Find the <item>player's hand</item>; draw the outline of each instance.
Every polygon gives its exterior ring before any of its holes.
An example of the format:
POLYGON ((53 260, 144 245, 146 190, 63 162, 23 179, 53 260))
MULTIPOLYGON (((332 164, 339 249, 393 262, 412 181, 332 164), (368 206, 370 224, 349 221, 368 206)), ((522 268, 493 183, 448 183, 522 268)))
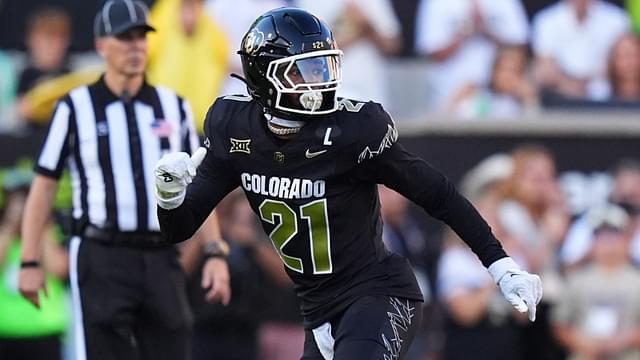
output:
POLYGON ((540 277, 522 270, 511 258, 507 257, 498 260, 491 264, 488 269, 496 283, 497 283, 506 299, 521 313, 528 313, 528 317, 531 322, 535 321, 536 315, 536 307, 542 297, 542 286, 540 277))
POLYGON ((22 268, 19 273, 19 290, 22 296, 35 306, 36 308, 40 308, 39 293, 42 289, 46 298, 48 295, 45 280, 44 270, 40 267, 22 268))
POLYGON ((230 279, 228 267, 226 260, 223 258, 214 257, 207 260, 203 268, 201 285, 203 289, 208 289, 205 298, 208 301, 213 303, 219 301, 225 306, 229 303, 231 296, 230 279))
POLYGON ((187 153, 183 152, 170 153, 163 156, 156 165, 155 172, 156 194, 157 201, 159 206, 167 210, 175 209, 181 205, 184 200, 187 186, 191 183, 193 178, 196 174, 196 170, 206 155, 206 149, 201 147, 190 157, 187 153))

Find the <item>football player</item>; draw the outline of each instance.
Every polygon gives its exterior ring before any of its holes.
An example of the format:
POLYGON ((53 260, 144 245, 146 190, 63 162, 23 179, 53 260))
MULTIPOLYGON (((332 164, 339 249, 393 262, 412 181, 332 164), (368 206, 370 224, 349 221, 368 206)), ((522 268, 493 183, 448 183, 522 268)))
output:
POLYGON ((266 13, 255 21, 243 39, 240 52, 245 79, 250 96, 227 96, 217 99, 208 112, 205 125, 205 150, 191 158, 185 153, 167 154, 155 167, 160 226, 171 242, 179 242, 189 238, 223 197, 238 186, 242 188, 281 258, 299 297, 306 330, 303 359, 402 359, 419 327, 422 296, 407 260, 385 249, 381 237, 382 225, 376 184, 383 184, 399 192, 454 229, 485 265, 509 301, 521 312, 527 312, 532 322, 542 293, 540 277, 525 272, 506 254, 486 223, 472 206, 443 175, 421 159, 409 153, 397 141, 397 131, 391 118, 380 104, 337 98, 336 92, 341 80, 341 53, 327 24, 303 9, 281 8, 266 13))

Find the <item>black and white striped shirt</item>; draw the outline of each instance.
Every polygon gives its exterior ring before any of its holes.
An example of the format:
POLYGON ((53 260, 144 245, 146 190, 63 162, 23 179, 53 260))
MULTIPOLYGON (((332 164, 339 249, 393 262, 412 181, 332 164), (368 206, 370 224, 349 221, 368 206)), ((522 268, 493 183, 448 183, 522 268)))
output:
POLYGON ((102 77, 97 83, 74 89, 58 103, 36 166, 36 173, 59 179, 66 164, 70 167, 73 193, 73 221, 82 220, 98 227, 120 231, 160 231, 156 213, 154 170, 156 164, 163 154, 168 152, 183 151, 190 153, 198 147, 199 140, 194 126, 189 103, 169 89, 151 86, 145 82, 139 93, 127 102, 110 92, 102 77))

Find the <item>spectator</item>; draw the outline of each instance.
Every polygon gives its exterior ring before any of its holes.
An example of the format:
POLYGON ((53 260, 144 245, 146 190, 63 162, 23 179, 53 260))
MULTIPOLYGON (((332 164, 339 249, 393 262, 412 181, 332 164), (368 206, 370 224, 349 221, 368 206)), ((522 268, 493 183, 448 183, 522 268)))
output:
POLYGON ((50 218, 44 236, 43 267, 47 274, 46 281, 47 294, 41 298, 41 308, 37 309, 20 295, 17 285, 21 251, 20 226, 23 215, 26 198, 33 175, 31 171, 17 168, 9 171, 5 174, 3 188, 7 199, 0 227, 0 359, 38 360, 43 359, 62 359, 62 339, 69 321, 66 301, 67 295, 63 281, 68 276, 67 253, 58 241, 50 218))
MULTIPOLYGON (((513 162, 510 154, 498 153, 488 156, 471 169, 468 170, 461 180, 460 189, 470 200, 479 206, 484 209, 490 208, 493 210, 485 213, 495 213, 495 209, 498 201, 496 191, 497 183, 507 178, 513 170, 513 162)), ((495 220, 497 215, 491 215, 489 218, 490 222, 497 224, 499 222, 495 220)))
POLYGON ((202 134, 202 125, 208 109, 213 100, 218 96, 227 70, 227 59, 229 51, 229 43, 223 31, 204 11, 203 0, 158 0, 152 10, 150 16, 150 22, 158 28, 157 34, 149 34, 149 64, 147 72, 148 77, 151 82, 169 87, 188 100, 192 107, 197 131, 202 134))
MULTIPOLYGON (((640 163, 635 159, 627 158, 619 161, 612 170, 613 184, 609 198, 610 202, 618 204, 626 211, 630 219, 633 234, 630 245, 630 256, 634 263, 640 264, 640 163)), ((572 223, 560 252, 561 260, 564 266, 569 269, 575 268, 588 260, 589 253, 592 246, 593 228, 585 214, 577 219, 572 223)))
POLYGON ((608 65, 608 77, 611 88, 611 100, 616 100, 630 102, 640 102, 640 41, 636 34, 629 33, 620 37, 613 46, 609 56, 608 65))
POLYGON ((16 79, 14 65, 9 57, 5 53, 0 50, 0 132, 10 129, 15 125, 14 122, 13 109, 16 96, 16 79))
POLYGON ((557 262, 557 252, 566 234, 570 219, 563 195, 557 181, 555 161, 550 151, 542 146, 534 144, 527 144, 517 147, 512 153, 513 169, 510 175, 499 186, 497 191, 500 201, 497 208, 498 221, 507 238, 513 240, 512 245, 524 259, 523 263, 528 265, 528 270, 541 272, 545 291, 538 314, 538 321, 525 328, 524 346, 527 359, 557 359, 563 356, 550 335, 548 310, 562 290, 557 262))
MULTIPOLYGON (((236 52, 236 44, 240 44, 242 39, 250 25, 263 13, 269 10, 287 5, 285 0, 205 0, 205 8, 207 12, 224 31, 230 44, 234 44, 228 53, 227 64, 227 73, 231 73, 242 74, 242 67, 240 59, 236 52)), ((246 85, 238 79, 227 76, 225 79, 220 94, 247 94, 246 85)))
POLYGON ((533 23, 533 34, 532 45, 535 56, 535 69, 537 81, 543 89, 567 98, 586 98, 592 100, 605 100, 608 94, 606 80, 607 58, 611 48, 617 39, 630 29, 629 19, 622 9, 601 0, 563 0, 544 9, 535 16, 533 23))
POLYGON ((525 48, 513 47, 504 47, 498 50, 495 61, 490 82, 487 87, 483 87, 470 84, 462 88, 459 93, 455 95, 450 106, 450 112, 460 118, 483 118, 514 119, 534 112, 538 102, 536 91, 527 77, 527 57, 525 48))
POLYGON ((592 211, 589 217, 595 230, 592 263, 588 266, 577 270, 569 278, 561 299, 553 311, 553 320, 555 333, 559 340, 571 353, 570 360, 587 359, 626 360, 640 358, 640 288, 629 285, 640 283, 640 271, 632 266, 628 257, 628 218, 623 209, 612 204, 592 211))
POLYGON ((333 29, 336 41, 344 53, 342 66, 343 76, 343 82, 339 91, 341 97, 363 100, 371 100, 389 105, 387 90, 389 81, 386 69, 386 56, 397 54, 401 49, 401 28, 390 0, 338 0, 328 1, 306 0, 298 0, 294 3, 328 22, 333 29))
POLYGON ((526 44, 528 33, 528 22, 520 0, 422 0, 418 10, 417 19, 416 50, 426 55, 432 62, 429 88, 432 107, 441 111, 461 89, 468 85, 484 87, 489 84, 496 51, 500 46, 521 46, 526 44))
MULTIPOLYGON (((33 13, 27 22, 26 43, 29 53, 28 64, 20 74, 18 82, 18 94, 21 98, 28 91, 43 81, 65 74, 70 71, 67 59, 67 53, 70 42, 71 32, 71 21, 67 13, 59 8, 45 7, 33 13)), ((26 102, 20 101, 19 115, 31 124, 38 124, 32 117, 30 108, 26 102)))
POLYGON ((569 216, 556 177, 555 161, 550 151, 540 145, 532 144, 518 146, 512 153, 513 171, 499 186, 498 193, 501 200, 498 209, 499 221, 506 231, 521 246, 531 270, 542 271, 554 263, 555 250, 564 238, 568 226, 569 216))
POLYGON ((444 327, 445 343, 442 358, 446 360, 464 360, 475 358, 498 360, 515 360, 522 359, 522 349, 519 343, 519 334, 517 326, 517 316, 513 312, 509 305, 501 296, 490 276, 482 272, 482 264, 474 257, 472 252, 456 239, 448 240, 439 263, 438 276, 438 286, 439 296, 445 307, 446 311, 444 327))
MULTIPOLYGON (((442 357, 446 360, 464 360, 473 358, 514 360, 523 359, 523 350, 519 340, 520 334, 518 326, 520 318, 512 312, 508 304, 502 299, 490 278, 478 270, 483 266, 452 232, 447 232, 445 247, 439 262, 438 273, 438 294, 445 308, 444 330, 445 340, 442 357)), ((507 235, 498 220, 497 211, 497 187, 512 171, 513 164, 509 156, 504 154, 497 154, 487 158, 466 173, 461 188, 466 193, 493 230, 500 237, 505 248, 516 257, 520 257, 517 247, 513 246, 514 242, 507 235)))

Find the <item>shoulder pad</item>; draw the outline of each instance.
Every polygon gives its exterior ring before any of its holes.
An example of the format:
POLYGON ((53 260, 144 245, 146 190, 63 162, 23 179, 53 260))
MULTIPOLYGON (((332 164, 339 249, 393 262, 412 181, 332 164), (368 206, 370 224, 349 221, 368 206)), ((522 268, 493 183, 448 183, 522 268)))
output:
POLYGON ((251 97, 246 95, 225 95, 227 96, 218 97, 208 111, 206 116, 204 125, 205 141, 205 145, 211 146, 215 143, 216 139, 221 139, 226 138, 230 131, 232 126, 236 128, 244 126, 248 119, 245 111, 250 107, 257 106, 251 97))
POLYGON ((250 102, 252 99, 252 97, 248 95, 225 95, 227 96, 223 96, 222 99, 227 100, 237 101, 242 102, 250 102))
POLYGON ((358 113, 362 111, 365 106, 369 103, 365 101, 343 98, 338 98, 338 111, 342 111, 350 113, 358 113))
POLYGON ((252 99, 250 96, 242 95, 225 95, 227 96, 218 97, 208 111, 205 120, 204 130, 206 135, 208 136, 215 130, 225 126, 237 111, 251 103, 252 99))
POLYGON ((398 137, 398 133, 393 120, 390 115, 386 112, 380 104, 372 102, 368 102, 364 107, 363 112, 363 116, 358 119, 359 123, 358 126, 361 131, 361 136, 357 161, 359 164, 382 154, 385 150, 392 147, 397 141, 398 137))

